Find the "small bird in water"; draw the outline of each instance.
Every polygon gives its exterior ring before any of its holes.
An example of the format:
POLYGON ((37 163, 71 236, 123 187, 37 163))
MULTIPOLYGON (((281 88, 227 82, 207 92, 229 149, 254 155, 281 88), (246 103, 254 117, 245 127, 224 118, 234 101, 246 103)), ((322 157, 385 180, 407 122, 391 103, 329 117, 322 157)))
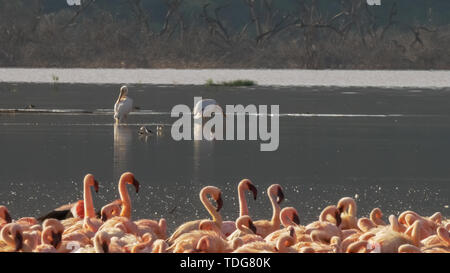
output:
POLYGON ((152 131, 148 129, 144 126, 143 126, 139 128, 138 134, 141 136, 145 136, 152 135, 153 133, 152 131))

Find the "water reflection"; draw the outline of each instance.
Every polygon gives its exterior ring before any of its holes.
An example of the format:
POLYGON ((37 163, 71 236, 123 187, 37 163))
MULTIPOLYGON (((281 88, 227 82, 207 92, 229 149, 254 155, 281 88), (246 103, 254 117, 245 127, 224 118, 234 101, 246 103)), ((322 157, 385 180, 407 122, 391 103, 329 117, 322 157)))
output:
POLYGON ((126 125, 114 124, 114 145, 113 168, 113 177, 114 181, 118 181, 122 173, 127 171, 132 166, 128 166, 132 156, 130 150, 129 152, 129 147, 131 147, 132 141, 133 132, 132 128, 126 125))
POLYGON ((206 172, 209 173, 213 173, 214 168, 214 161, 213 163, 214 155, 214 144, 215 144, 213 132, 208 132, 208 137, 202 136, 203 127, 202 124, 194 123, 193 132, 194 130, 194 137, 193 144, 194 150, 193 154, 194 170, 194 181, 198 181, 200 176, 204 177, 206 172))

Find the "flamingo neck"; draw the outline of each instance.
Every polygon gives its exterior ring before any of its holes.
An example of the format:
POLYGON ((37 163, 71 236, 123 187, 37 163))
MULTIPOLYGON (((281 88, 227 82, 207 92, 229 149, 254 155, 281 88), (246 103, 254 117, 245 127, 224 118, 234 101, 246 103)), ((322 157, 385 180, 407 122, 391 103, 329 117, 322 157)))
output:
POLYGON ((84 201, 84 217, 95 217, 95 212, 94 210, 92 196, 90 186, 86 181, 84 184, 84 197, 83 195, 84 201))
POLYGON ((5 228, 4 227, 1 231, 0 238, 2 240, 7 243, 7 244, 11 246, 15 246, 15 242, 13 238, 12 237, 15 231, 15 228, 9 228, 11 229, 5 228))
POLYGON ((244 232, 248 232, 248 228, 244 225, 243 221, 240 220, 240 217, 236 222, 236 227, 239 231, 244 232))
POLYGON ((323 222, 327 221, 327 215, 331 214, 330 213, 330 210, 328 209, 324 209, 326 210, 323 210, 319 217, 319 221, 323 222))
POLYGON ((130 197, 128 191, 126 187, 126 184, 124 180, 120 180, 119 183, 119 192, 122 203, 122 209, 120 215, 120 216, 128 218, 132 217, 131 216, 131 202, 130 197))
POLYGON ((215 208, 208 199, 207 196, 208 192, 207 191, 203 191, 200 196, 201 201, 206 209, 208 211, 216 225, 220 228, 222 227, 222 218, 220 214, 220 213, 217 212, 215 208))
POLYGON ((293 241, 291 237, 285 237, 283 236, 278 240, 277 245, 278 252, 286 252, 287 247, 286 244, 288 242, 293 243, 293 241))
POLYGON ((269 198, 271 202, 273 211, 273 213, 271 221, 272 225, 276 226, 277 228, 279 227, 281 223, 280 218, 280 211, 281 209, 279 205, 276 201, 274 194, 273 196, 269 191, 269 198))
POLYGON ((352 203, 349 204, 348 212, 350 215, 356 217, 356 204, 352 203))
POLYGON ((247 201, 245 195, 245 191, 244 186, 240 184, 238 187, 239 201, 240 213, 239 217, 240 216, 248 215, 248 208, 247 201))
POLYGON ((48 227, 44 229, 41 235, 41 242, 42 244, 46 244, 51 245, 51 241, 49 239, 51 235, 51 232, 54 230, 53 227, 48 227))

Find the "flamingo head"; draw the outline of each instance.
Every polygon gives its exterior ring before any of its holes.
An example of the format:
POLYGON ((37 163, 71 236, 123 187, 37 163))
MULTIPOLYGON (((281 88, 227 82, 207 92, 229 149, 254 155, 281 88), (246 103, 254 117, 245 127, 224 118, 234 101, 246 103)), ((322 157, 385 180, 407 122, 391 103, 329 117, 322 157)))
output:
POLYGON ((214 186, 206 186, 202 188, 199 195, 201 200, 203 200, 204 197, 209 195, 210 196, 215 200, 217 204, 216 211, 219 212, 223 205, 223 203, 221 191, 220 189, 214 186))
POLYGON ((257 190, 255 186, 253 184, 249 179, 245 179, 243 180, 248 190, 252 192, 254 200, 256 200, 257 196, 257 190))
POLYGON ((257 231, 257 229, 252 220, 249 218, 248 221, 248 226, 251 231, 252 229, 252 231, 255 235, 257 231))
POLYGON ((130 184, 134 186, 136 190, 136 194, 137 193, 139 192, 139 188, 140 184, 138 180, 135 177, 133 173, 129 172, 126 172, 121 176, 120 181, 122 181, 127 184, 130 184))
POLYGON ((12 219, 7 208, 5 207, 7 206, 0 206, 0 217, 4 219, 6 222, 7 223, 11 223, 12 221, 12 219))
POLYGON ((99 184, 97 180, 95 180, 94 176, 91 174, 87 174, 84 179, 84 183, 88 186, 93 186, 95 191, 96 191, 97 194, 99 189, 99 184))
POLYGON ((20 225, 21 224, 13 223, 9 223, 2 228, 2 232, 3 234, 3 229, 6 231, 8 231, 8 238, 10 235, 11 241, 14 241, 15 249, 16 252, 22 249, 23 245, 23 238, 22 229, 20 225))
POLYGON ((280 204, 284 199, 285 198, 284 195, 282 188, 279 184, 274 184, 270 186, 268 190, 269 196, 276 196, 277 198, 276 202, 278 203, 276 204, 280 204))
POLYGON ((116 201, 102 207, 101 212, 101 220, 104 222, 111 218, 111 217, 120 215, 120 211, 121 209, 119 205, 116 201))
POLYGON ((337 205, 337 207, 340 213, 346 212, 347 213, 353 216, 356 216, 356 203, 354 199, 350 197, 345 197, 341 199, 340 199, 337 205))
POLYGON ((297 210, 293 207, 286 207, 282 209, 280 213, 280 219, 284 226, 291 226, 293 222, 294 223, 297 225, 301 224, 300 223, 299 216, 297 210), (291 222, 286 221, 287 217, 290 221, 291 222))
POLYGON ((43 226, 43 231, 42 233, 44 238, 47 238, 47 234, 50 233, 48 237, 52 238, 50 243, 56 248, 57 248, 59 247, 62 241, 62 235, 64 231, 64 226, 56 219, 48 219, 46 220, 45 220, 42 226, 43 226))

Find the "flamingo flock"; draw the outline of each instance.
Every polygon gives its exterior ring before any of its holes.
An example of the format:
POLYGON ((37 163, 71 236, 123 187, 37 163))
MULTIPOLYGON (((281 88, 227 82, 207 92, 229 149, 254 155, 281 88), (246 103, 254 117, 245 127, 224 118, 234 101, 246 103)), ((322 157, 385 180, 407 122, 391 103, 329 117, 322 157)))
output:
POLYGON ((435 253, 450 252, 450 219, 444 219, 439 211, 428 217, 420 215, 413 211, 406 211, 397 216, 389 215, 387 223, 383 219, 383 212, 378 208, 374 208, 368 217, 357 217, 357 204, 353 198, 345 197, 339 200, 336 205, 330 205, 323 209, 317 221, 301 226, 299 212, 293 207, 280 207, 285 195, 281 185, 273 184, 267 190, 273 213, 271 219, 253 220, 249 213, 246 197, 246 191, 252 192, 255 201, 257 197, 257 187, 248 179, 244 179, 238 183, 239 217, 234 221, 223 221, 220 211, 224 203, 220 189, 214 186, 206 186, 200 192, 200 199, 211 217, 207 219, 199 219, 187 222, 181 225, 168 237, 166 219, 147 219, 133 220, 130 196, 128 192, 128 185, 133 186, 137 193, 140 185, 133 173, 127 172, 120 177, 118 187, 120 199, 114 200, 96 212, 93 204, 91 188, 98 192, 99 184, 91 173, 84 177, 83 200, 62 207, 40 218, 26 217, 14 220, 11 216, 6 206, 0 206, 0 251, 6 252, 107 253, 247 253, 400 253, 435 253))

